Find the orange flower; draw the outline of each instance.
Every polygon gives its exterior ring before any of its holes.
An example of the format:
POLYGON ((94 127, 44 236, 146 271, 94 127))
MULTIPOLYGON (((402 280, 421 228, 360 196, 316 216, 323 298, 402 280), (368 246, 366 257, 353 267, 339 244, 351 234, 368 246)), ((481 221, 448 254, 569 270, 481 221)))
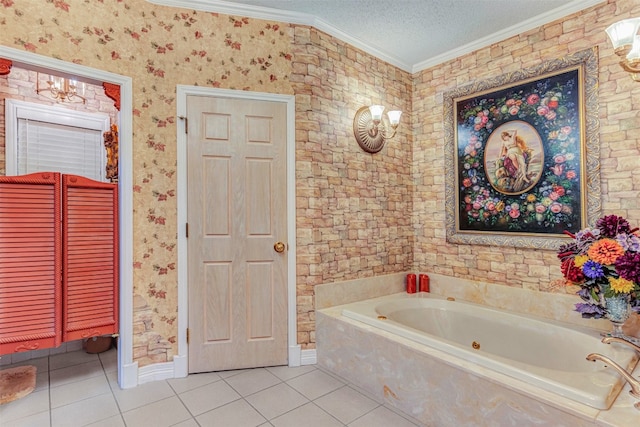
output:
POLYGON ((595 242, 589 249, 587 253, 592 260, 604 265, 610 265, 614 264, 618 257, 622 256, 625 252, 622 246, 615 240, 609 238, 605 238, 595 242))

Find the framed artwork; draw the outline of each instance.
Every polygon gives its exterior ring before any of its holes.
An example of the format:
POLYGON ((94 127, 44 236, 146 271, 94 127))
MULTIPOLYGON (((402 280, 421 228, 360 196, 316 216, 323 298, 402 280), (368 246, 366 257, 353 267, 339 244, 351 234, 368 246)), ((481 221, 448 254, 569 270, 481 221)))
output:
POLYGON ((446 221, 447 241, 454 243, 497 245, 544 249, 556 249, 569 238, 564 231, 575 232, 595 223, 601 212, 600 197, 597 81, 597 49, 593 48, 556 60, 546 62, 536 67, 500 76, 452 90, 444 94, 445 117, 446 221))

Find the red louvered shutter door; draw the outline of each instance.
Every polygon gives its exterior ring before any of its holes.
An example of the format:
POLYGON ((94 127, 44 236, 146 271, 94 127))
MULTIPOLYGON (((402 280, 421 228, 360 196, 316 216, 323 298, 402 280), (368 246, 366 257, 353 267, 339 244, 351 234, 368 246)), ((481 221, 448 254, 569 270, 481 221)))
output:
POLYGON ((118 333, 118 245, 117 184, 104 183, 73 175, 63 175, 63 341, 67 341, 109 334, 118 333))
POLYGON ((0 177, 0 355, 60 346, 61 341, 61 276, 60 181, 60 173, 45 172, 19 176, 0 177))

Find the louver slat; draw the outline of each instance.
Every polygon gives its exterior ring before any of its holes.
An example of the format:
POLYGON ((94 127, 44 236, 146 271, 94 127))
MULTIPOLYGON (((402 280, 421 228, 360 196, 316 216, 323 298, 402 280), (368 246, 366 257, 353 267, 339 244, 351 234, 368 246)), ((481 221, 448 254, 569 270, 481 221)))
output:
POLYGON ((61 298, 61 276, 60 181, 60 173, 35 173, 31 175, 0 177, 0 354, 10 354, 15 352, 55 347, 61 344, 62 307, 61 298))
POLYGON ((63 341, 67 341, 118 332, 118 246, 117 185, 99 182, 73 175, 63 175, 63 204, 66 215, 63 216, 63 260, 65 267, 63 271, 63 298, 64 310, 63 341))

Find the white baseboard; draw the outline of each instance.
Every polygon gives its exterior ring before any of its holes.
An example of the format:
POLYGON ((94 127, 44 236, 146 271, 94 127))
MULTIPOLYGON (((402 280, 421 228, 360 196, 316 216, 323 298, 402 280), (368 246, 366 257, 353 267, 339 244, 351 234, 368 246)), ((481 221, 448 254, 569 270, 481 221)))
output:
MULTIPOLYGON (((139 368, 137 362, 124 366, 123 376, 120 383, 121 388, 132 388, 145 383, 155 381, 174 378, 182 378, 188 376, 188 361, 186 356, 174 356, 173 362, 160 363, 149 365, 139 368)), ((289 366, 313 365, 317 363, 317 355, 315 349, 301 350, 300 346, 293 346, 289 348, 289 366)))
POLYGON ((175 371, 174 362, 167 362, 163 363, 148 365, 138 369, 138 385, 153 381, 175 378, 175 371))
POLYGON ((137 386, 139 382, 138 377, 138 362, 134 362, 129 364, 121 364, 121 370, 119 370, 119 384, 120 388, 125 389, 133 388, 137 386))
POLYGON ((309 349, 305 350, 301 350, 301 365, 313 365, 317 364, 317 354, 316 349, 309 349))
POLYGON ((291 367, 297 367, 301 365, 301 346, 299 345, 291 345, 293 346, 289 346, 288 355, 288 366, 291 367))
POLYGON ((185 356, 173 356, 174 370, 174 378, 182 378, 187 377, 189 373, 188 370, 188 358, 185 356))

